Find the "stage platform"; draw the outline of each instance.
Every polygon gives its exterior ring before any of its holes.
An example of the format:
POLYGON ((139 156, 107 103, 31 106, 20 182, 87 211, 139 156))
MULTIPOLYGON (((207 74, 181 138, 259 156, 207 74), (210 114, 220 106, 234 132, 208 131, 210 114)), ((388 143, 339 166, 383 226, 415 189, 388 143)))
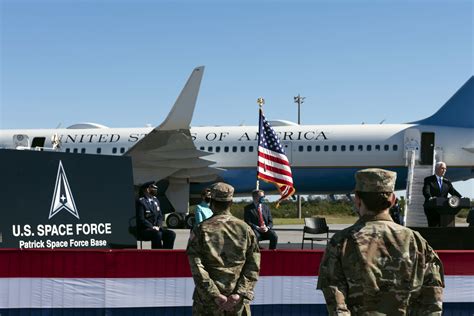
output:
MULTIPOLYGON (((192 294, 194 287, 185 250, 32 250, 2 249, 0 253, 0 315, 137 315, 191 315, 192 294)), ((260 278, 255 291, 255 299, 252 303, 252 315, 327 315, 323 294, 316 290, 319 264, 323 254, 322 250, 263 250, 260 278)), ((444 298, 444 315, 472 315, 474 311, 474 251, 438 251, 444 264, 446 279, 446 286, 444 298)))
POLYGON ((411 229, 418 231, 429 243, 431 247, 437 250, 474 250, 474 227, 469 227, 435 227, 431 228, 425 227, 411 227, 411 229))

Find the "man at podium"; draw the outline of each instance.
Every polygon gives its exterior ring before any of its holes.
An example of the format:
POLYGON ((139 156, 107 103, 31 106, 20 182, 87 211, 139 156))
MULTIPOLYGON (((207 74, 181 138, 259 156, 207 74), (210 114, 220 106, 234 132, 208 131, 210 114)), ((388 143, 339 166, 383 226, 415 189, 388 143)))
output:
POLYGON ((429 228, 430 227, 439 227, 441 222, 440 216, 438 212, 427 204, 432 199, 438 197, 442 197, 447 198, 448 194, 461 198, 461 194, 455 190, 452 184, 448 179, 444 177, 447 169, 446 163, 442 162, 437 162, 435 166, 435 174, 424 179, 423 194, 425 198, 424 207, 424 211, 427 218, 429 228))

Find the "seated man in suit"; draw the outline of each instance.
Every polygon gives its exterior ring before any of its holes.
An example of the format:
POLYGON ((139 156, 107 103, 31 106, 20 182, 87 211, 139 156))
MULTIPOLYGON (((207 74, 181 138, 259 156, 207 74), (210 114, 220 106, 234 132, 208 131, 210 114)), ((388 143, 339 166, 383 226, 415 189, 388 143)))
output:
POLYGON ((254 190, 252 193, 253 203, 252 203, 244 207, 244 220, 253 230, 258 240, 258 241, 265 240, 270 240, 269 249, 276 249, 278 237, 274 230, 272 229, 273 225, 272 215, 268 206, 264 204, 263 200, 264 196, 264 191, 260 190, 254 190))
POLYGON ((173 249, 176 233, 173 231, 162 227, 163 221, 163 214, 160 209, 160 205, 158 200, 156 197, 157 191, 157 187, 153 181, 145 183, 142 187, 143 195, 136 202, 137 237, 141 240, 151 240, 153 249, 173 249))
POLYGON ((440 215, 435 209, 431 208, 426 203, 431 199, 438 197, 448 198, 448 193, 454 196, 461 197, 461 194, 455 190, 452 184, 448 179, 444 177, 447 169, 446 163, 442 162, 437 162, 435 168, 435 175, 424 178, 423 194, 425 198, 424 207, 424 211, 427 218, 429 227, 436 227, 440 226, 440 215))

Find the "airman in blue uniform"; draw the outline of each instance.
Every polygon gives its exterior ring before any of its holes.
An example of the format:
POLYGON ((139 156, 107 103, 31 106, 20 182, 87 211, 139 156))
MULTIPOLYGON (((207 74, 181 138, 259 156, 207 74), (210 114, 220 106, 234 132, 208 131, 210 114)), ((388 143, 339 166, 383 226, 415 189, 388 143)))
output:
POLYGON ((137 233, 139 240, 151 240, 153 249, 173 249, 176 233, 173 231, 163 227, 163 214, 160 209, 160 203, 156 197, 157 191, 157 187, 153 181, 145 183, 142 187, 143 193, 144 195, 137 200, 136 205, 137 233))

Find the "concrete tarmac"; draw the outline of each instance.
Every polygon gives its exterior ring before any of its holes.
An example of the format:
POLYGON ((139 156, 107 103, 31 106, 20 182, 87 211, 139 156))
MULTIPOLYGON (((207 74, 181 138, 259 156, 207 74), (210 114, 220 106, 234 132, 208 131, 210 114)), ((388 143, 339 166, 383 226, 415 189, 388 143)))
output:
MULTIPOLYGON (((303 233, 303 225, 281 225, 273 226, 278 236, 278 240, 277 249, 301 249, 303 233)), ((190 231, 189 229, 175 229, 176 237, 174 249, 186 249, 190 231)), ((337 231, 341 230, 351 225, 352 224, 330 224, 329 227, 330 231, 329 236, 330 237, 337 231)), ((326 245, 326 241, 314 241, 314 249, 324 249, 326 245)), ((268 249, 269 241, 259 242, 264 249, 268 249)), ((311 242, 305 240, 304 249, 311 249, 311 242)), ((325 233, 319 236, 325 237, 325 233)))
MULTIPOLYGON (((298 225, 276 225, 274 228, 278 236, 278 240, 277 249, 301 249, 303 233, 303 224, 298 225)), ((174 249, 186 249, 190 231, 189 229, 175 229, 176 235, 175 245, 174 249)), ((336 232, 351 226, 353 224, 328 224, 330 230, 329 237, 331 237, 336 232)), ((314 249, 325 249, 326 245, 326 241, 314 241, 314 249)), ((465 219, 461 219, 456 223, 456 227, 466 227, 465 219)), ((261 241, 260 243, 263 248, 268 250, 269 241, 261 241)), ((311 241, 305 241, 304 248, 302 249, 311 249, 311 241)), ((319 235, 325 237, 325 234, 319 235)))

